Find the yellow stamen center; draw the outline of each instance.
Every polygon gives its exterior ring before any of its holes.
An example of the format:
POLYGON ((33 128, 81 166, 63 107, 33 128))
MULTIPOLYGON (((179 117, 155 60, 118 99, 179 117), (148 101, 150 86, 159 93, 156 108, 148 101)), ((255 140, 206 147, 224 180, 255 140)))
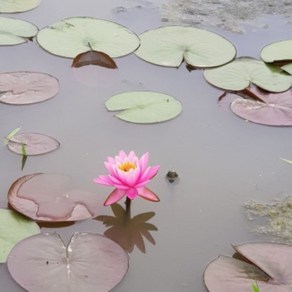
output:
POLYGON ((127 162, 122 163, 119 167, 119 169, 125 172, 129 172, 132 168, 133 170, 137 167, 136 166, 133 162, 129 161, 127 162))

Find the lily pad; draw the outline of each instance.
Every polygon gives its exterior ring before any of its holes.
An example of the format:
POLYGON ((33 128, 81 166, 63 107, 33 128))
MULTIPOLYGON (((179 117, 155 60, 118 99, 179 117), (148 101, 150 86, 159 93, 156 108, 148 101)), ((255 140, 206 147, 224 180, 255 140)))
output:
POLYGON ((21 105, 37 103, 45 101, 53 97, 58 93, 59 89, 59 84, 58 80, 54 77, 50 75, 44 73, 36 72, 12 72, 0 73, 0 102, 17 105, 21 105))
POLYGON ((16 45, 21 44, 26 42, 35 36, 38 32, 38 28, 34 25, 33 24, 23 20, 12 18, 4 17, 0 17, 0 28, 1 26, 0 35, 0 45, 16 45))
POLYGON ((209 264, 206 269, 204 275, 204 280, 207 287, 210 292, 220 292, 233 291, 248 292, 252 291, 252 284, 256 281, 260 291, 269 292, 287 292, 292 291, 291 262, 292 264, 292 246, 290 245, 271 243, 254 243, 234 247, 235 249, 246 261, 228 257, 220 256, 209 264))
POLYGON ((54 222, 75 221, 82 220, 94 217, 98 211, 97 203, 98 199, 96 194, 80 189, 74 187, 74 183, 70 177, 64 175, 37 173, 35 174, 27 175, 18 179, 13 183, 8 192, 8 200, 10 205, 16 210, 26 216, 38 221, 54 222))
POLYGON ((282 66, 281 69, 288 73, 288 74, 292 75, 292 63, 288 63, 288 64, 282 66))
POLYGON ((286 61, 291 60, 292 62, 292 40, 283 40, 285 41, 281 41, 275 42, 266 46, 262 49, 260 54, 261 58, 264 62, 271 63, 279 61, 286 61))
POLYGON ((18 284, 28 291, 33 292, 38 292, 42 291, 51 292, 61 291, 80 292, 80 291, 93 292, 100 291, 105 292, 110 290, 118 284, 124 277, 128 269, 128 256, 124 250, 117 244, 113 241, 101 235, 92 233, 75 233, 72 237, 67 247, 58 234, 43 233, 25 239, 18 243, 12 250, 9 255, 7 265, 10 274, 18 284))
POLYGON ((154 123, 166 121, 172 119, 176 117, 180 114, 182 110, 182 106, 180 102, 173 97, 166 94, 156 92, 146 91, 132 91, 115 95, 108 99, 105 104, 106 108, 110 111, 121 111, 115 115, 118 118, 124 120, 128 122, 137 123, 154 123))
POLYGON ((64 57, 75 58, 78 54, 86 52, 90 50, 100 51, 106 53, 112 58, 124 56, 136 50, 140 43, 138 36, 125 27, 113 22, 89 17, 72 17, 58 22, 39 31, 37 37, 37 41, 42 48, 53 54, 64 57))
POLYGON ((216 33, 192 27, 174 26, 166 26, 144 32, 139 36, 141 40, 141 45, 135 54, 142 59, 151 63, 162 66, 179 67, 184 60, 190 66, 202 68, 219 66, 231 61, 236 56, 236 50, 232 43, 216 33))
POLYGON ((10 251, 16 243, 29 236, 39 233, 40 229, 36 223, 25 217, 19 214, 14 211, 5 209, 0 209, 0 223, 1 221, 0 228, 0 263, 6 262, 7 257, 10 251))
POLYGON ((256 87, 252 87, 247 90, 255 96, 259 96, 260 100, 255 100, 247 98, 239 98, 232 102, 230 107, 232 112, 246 120, 256 123, 267 125, 278 126, 292 126, 292 90, 280 93, 271 93, 265 92, 261 90, 256 87))
POLYGON ((261 88, 271 92, 282 92, 288 90, 292 85, 292 76, 286 74, 279 68, 275 66, 271 65, 267 65, 262 61, 247 57, 243 57, 237 59, 230 63, 221 67, 210 69, 206 69, 204 72, 204 76, 207 81, 211 84, 222 89, 232 91, 239 91, 249 87, 251 83, 256 85, 261 88))
POLYGON ((25 148, 26 156, 37 155, 48 153, 53 151, 59 148, 60 144, 57 140, 49 136, 37 133, 21 133, 15 135, 10 139, 7 145, 10 150, 15 153, 23 155, 23 145, 25 148))
POLYGON ((12 0, 14 1, 8 0, 0 0, 0 13, 15 13, 22 12, 34 9, 36 7, 40 4, 40 0, 12 0))

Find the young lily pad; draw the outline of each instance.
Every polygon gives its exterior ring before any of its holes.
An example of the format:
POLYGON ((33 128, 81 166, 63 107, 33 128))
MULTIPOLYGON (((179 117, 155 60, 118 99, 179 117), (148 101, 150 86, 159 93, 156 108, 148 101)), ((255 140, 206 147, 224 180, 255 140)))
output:
POLYGON ((138 36, 125 27, 113 22, 89 17, 72 17, 58 22, 41 30, 40 31, 37 36, 37 41, 42 48, 53 54, 64 57, 75 58, 78 54, 86 52, 90 50, 100 51, 106 53, 112 58, 124 56, 136 50, 140 43, 138 36))
POLYGON ((29 236, 39 233, 40 229, 36 223, 15 212, 15 211, 4 209, 0 209, 0 223, 1 221, 0 228, 0 263, 6 262, 7 257, 10 251, 16 243, 29 236))
POLYGON ((38 28, 34 25, 26 21, 18 19, 5 17, 0 17, 0 28, 1 26, 0 35, 0 45, 16 45, 21 44, 26 42, 33 37, 38 33, 38 28))
POLYGON ((265 92, 261 90, 256 87, 252 87, 247 90, 254 96, 260 97, 258 100, 248 98, 238 98, 232 102, 230 107, 232 112, 246 120, 256 123, 267 125, 278 126, 292 126, 292 89, 285 92, 277 93, 271 93, 265 92))
POLYGON ((180 102, 173 97, 162 93, 147 91, 132 91, 115 95, 108 99, 105 104, 106 108, 110 111, 121 111, 115 115, 118 118, 124 120, 128 122, 137 123, 154 123, 166 121, 174 118, 180 114, 182 110, 182 106, 180 102))
POLYGON ((261 58, 264 62, 271 63, 279 61, 286 61, 291 60, 292 62, 292 40, 285 40, 283 41, 279 41, 268 45, 263 48, 260 54, 261 58))
POLYGON ((25 239, 18 243, 12 250, 9 255, 7 263, 9 273, 18 284, 28 291, 34 292, 41 291, 51 292, 62 291, 81 292, 79 291, 93 292, 100 291, 104 292, 109 291, 119 283, 124 277, 127 272, 129 259, 125 251, 117 244, 113 241, 101 235, 92 233, 75 233, 72 237, 67 247, 57 233, 43 233, 25 239))
POLYGON ((271 65, 267 65, 263 62, 252 58, 247 57, 243 57, 237 59, 230 63, 221 67, 210 69, 206 69, 204 72, 204 76, 207 81, 211 84, 217 87, 221 88, 225 90, 235 91, 239 91, 249 87, 251 83, 256 85, 261 88, 271 92, 282 92, 288 90, 292 85, 292 77, 283 72, 280 68, 271 65))
POLYGON ((15 153, 23 155, 23 145, 25 148, 25 154, 26 156, 37 155, 48 153, 53 151, 59 148, 60 144, 57 140, 49 136, 37 133, 21 133, 19 134, 15 134, 9 141, 7 145, 10 150, 15 153))
POLYGON ((204 280, 207 287, 210 292, 220 292, 233 291, 248 292, 252 291, 252 284, 256 281, 260 291, 269 292, 288 292, 292 291, 292 278, 291 274, 292 268, 292 246, 290 245, 271 243, 256 243, 252 244, 247 244, 235 247, 236 251, 248 261, 243 261, 238 259, 222 256, 220 256, 209 264, 206 269, 204 275, 204 280))
POLYGON ((44 73, 36 72, 24 72, 12 72, 0 73, 0 102, 17 105, 31 104, 45 101, 53 97, 58 93, 59 89, 59 84, 58 80, 54 77, 50 75, 44 73))
POLYGON ((10 205, 16 210, 24 215, 37 221, 56 222, 75 221, 82 220, 94 217, 97 213, 98 209, 97 198, 96 194, 83 190, 75 188, 71 178, 64 175, 36 173, 36 174, 27 175, 18 179, 13 183, 8 192, 8 200, 10 205))
POLYGON ((40 2, 40 0, 12 0, 14 1, 8 0, 0 0, 0 13, 15 13, 22 12, 26 11, 31 10, 38 6, 40 2))
POLYGON ((231 61, 236 56, 236 49, 230 42, 221 36, 212 32, 192 27, 171 26, 167 26, 144 32, 139 36, 141 40, 141 45, 135 53, 137 56, 144 60, 157 65, 173 67, 179 67, 184 60, 189 65, 202 68, 219 66, 231 61))

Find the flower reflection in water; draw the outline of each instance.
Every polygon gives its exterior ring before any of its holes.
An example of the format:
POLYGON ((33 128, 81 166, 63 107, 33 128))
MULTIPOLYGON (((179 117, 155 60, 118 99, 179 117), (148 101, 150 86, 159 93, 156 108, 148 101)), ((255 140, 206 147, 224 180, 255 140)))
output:
POLYGON ((116 203, 111 205, 114 216, 109 216, 105 215, 96 217, 95 219, 102 222, 106 227, 110 227, 104 232, 104 235, 118 243, 123 248, 130 253, 133 251, 135 245, 141 252, 146 253, 144 238, 145 238, 151 243, 155 246, 155 241, 149 231, 156 231, 159 229, 153 224, 146 222, 155 216, 155 212, 148 212, 136 215, 131 219, 130 200, 127 200, 125 209, 120 205, 116 203))

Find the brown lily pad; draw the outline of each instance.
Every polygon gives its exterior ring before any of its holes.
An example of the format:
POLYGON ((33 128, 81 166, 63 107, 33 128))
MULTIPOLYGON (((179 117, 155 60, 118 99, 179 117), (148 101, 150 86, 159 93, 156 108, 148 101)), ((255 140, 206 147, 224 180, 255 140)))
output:
POLYGON ((35 174, 27 175, 18 179, 13 183, 8 192, 8 200, 10 205, 16 210, 26 216, 38 221, 54 222, 75 221, 82 220, 96 216, 98 207, 98 198, 96 194, 83 190, 74 187, 74 184, 71 178, 67 176, 58 174, 51 174, 37 173, 35 174))
POLYGON ((208 264, 204 274, 204 280, 207 287, 210 292, 224 292, 229 291, 252 292, 252 284, 256 282, 260 290, 266 292, 288 292, 292 291, 291 263, 292 263, 292 245, 269 243, 253 243, 251 244, 246 244, 234 247, 235 249, 245 260, 241 260, 224 256, 220 256, 208 264))
POLYGON ((0 73, 0 102, 9 104, 20 105, 37 103, 45 101, 53 97, 58 93, 59 89, 59 84, 58 80, 54 77, 50 75, 44 73, 34 72, 14 72, 0 73))
POLYGON ((49 136, 37 133, 20 133, 22 134, 18 134, 14 135, 11 139, 10 138, 7 145, 10 151, 23 155, 23 149, 21 148, 25 147, 26 155, 26 156, 37 155, 48 153, 53 151, 59 148, 60 144, 57 140, 49 136))
POLYGON ((72 67, 77 67, 77 68, 88 65, 94 65, 112 69, 118 68, 115 62, 108 54, 98 51, 91 50, 86 52, 78 54, 74 59, 72 65, 72 67))

